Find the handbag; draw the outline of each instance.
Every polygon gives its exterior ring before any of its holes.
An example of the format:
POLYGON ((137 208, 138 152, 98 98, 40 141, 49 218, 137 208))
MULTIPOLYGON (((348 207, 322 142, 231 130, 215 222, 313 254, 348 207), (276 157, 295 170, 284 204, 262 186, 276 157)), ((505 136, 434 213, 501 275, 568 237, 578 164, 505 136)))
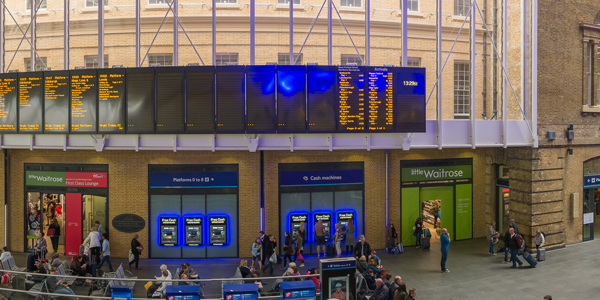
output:
POLYGON ((412 227, 413 231, 416 231, 416 227, 414 226, 412 227))
POLYGON ((152 281, 148 281, 144 286, 146 290, 147 292, 148 290, 153 284, 153 283, 152 281))
POLYGON ((46 235, 51 237, 55 236, 55 232, 56 232, 55 228, 50 228, 47 230, 47 234, 46 235))
POLYGON ((132 262, 135 258, 135 256, 133 254, 131 248, 129 251, 129 262, 132 262))
POLYGON ((269 262, 274 263, 278 262, 277 261, 277 254, 273 253, 269 259, 269 262))
POLYGON ((304 258, 302 254, 303 253, 297 252, 297 256, 296 260, 303 262, 304 262, 304 258))

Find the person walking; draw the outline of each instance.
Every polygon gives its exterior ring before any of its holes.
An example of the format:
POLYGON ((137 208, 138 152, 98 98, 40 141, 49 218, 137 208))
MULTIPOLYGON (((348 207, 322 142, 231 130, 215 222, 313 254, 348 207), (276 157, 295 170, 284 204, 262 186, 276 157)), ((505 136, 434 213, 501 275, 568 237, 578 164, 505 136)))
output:
POLYGON ((55 210, 55 218, 62 218, 62 204, 59 202, 56 207, 55 210))
POLYGON ((536 247, 536 251, 539 252, 539 248, 544 246, 545 241, 545 237, 543 233, 541 231, 537 231, 535 237, 534 236, 534 240, 536 247))
POLYGON ((339 223, 337 223, 335 224, 336 230, 334 239, 334 243, 336 248, 336 254, 337 252, 336 258, 341 258, 341 241, 344 233, 339 223))
POLYGON ((269 259, 268 258, 265 253, 265 249, 268 241, 268 236, 265 235, 264 231, 259 231, 259 236, 261 244, 261 249, 260 253, 261 257, 261 269, 265 264, 265 260, 269 259))
POLYGON ((518 235, 519 233, 519 231, 516 223, 514 219, 512 219, 509 221, 509 225, 512 225, 513 230, 514 228, 514 233, 518 235))
POLYGON ((257 261, 258 259, 258 265, 261 266, 262 266, 261 257, 261 242, 260 237, 257 237, 254 243, 252 244, 251 251, 253 257, 252 262, 252 267, 254 267, 256 259, 257 261))
POLYGON ((490 255, 494 256, 496 255, 494 252, 494 238, 496 235, 495 227, 496 223, 494 222, 492 222, 488 228, 487 233, 487 239, 490 241, 489 252, 490 255))
POLYGON ((510 228, 509 231, 510 235, 509 244, 509 250, 510 250, 512 266, 509 268, 516 268, 516 265, 517 261, 519 265, 519 269, 524 264, 519 260, 518 255, 519 246, 518 241, 518 234, 515 233, 514 228, 510 228))
POLYGON ((131 268, 134 263, 137 270, 140 270, 139 265, 138 267, 139 261, 139 257, 141 254, 142 249, 143 251, 143 246, 139 243, 138 238, 139 240, 139 234, 135 234, 131 242, 131 248, 130 250, 134 258, 134 259, 129 262, 129 267, 131 268))
POLYGON ((297 230, 295 233, 293 241, 295 246, 294 247, 294 254, 295 252, 294 258, 294 262, 296 262, 299 256, 302 256, 301 264, 300 267, 304 267, 303 249, 303 245, 304 241, 301 230, 297 230))
POLYGON ((269 276, 272 276, 273 274, 274 263, 278 261, 275 257, 275 261, 272 261, 271 257, 276 253, 277 245, 276 241, 274 236, 269 236, 269 238, 266 243, 264 249, 263 247, 263 252, 267 260, 266 264, 263 264, 262 268, 263 274, 268 267, 269 271, 269 276))
POLYGON ((39 259, 44 258, 47 251, 47 242, 45 238, 45 235, 43 231, 40 231, 40 237, 39 235, 36 241, 36 248, 40 253, 39 259))
POLYGON ((387 229, 387 242, 386 246, 388 251, 391 251, 396 245, 396 243, 397 233, 392 221, 389 221, 389 223, 387 229))
POLYGON ((370 247, 369 243, 366 242, 366 239, 364 235, 360 235, 359 238, 359 242, 355 245, 354 250, 354 254, 356 259, 358 260, 363 256, 367 257, 370 255, 371 251, 371 247, 370 247))
POLYGON ((441 243, 441 250, 442 254, 441 263, 441 271, 444 273, 450 272, 450 270, 446 268, 446 265, 448 256, 450 239, 446 228, 442 228, 440 239, 441 243))
POLYGON ((504 236, 503 240, 504 244, 504 248, 503 249, 505 253, 505 255, 504 259, 502 263, 505 264, 509 262, 509 249, 510 233, 510 229, 512 229, 512 225, 509 225, 509 230, 507 230, 504 236))
POLYGON ((423 222, 421 217, 418 217, 416 221, 415 222, 415 230, 414 234, 416 237, 416 249, 420 249, 422 247, 421 236, 422 238, 423 226, 423 222))
POLYGON ((102 250, 101 255, 102 257, 99 264, 97 268, 100 269, 105 261, 109 267, 110 272, 113 272, 113 268, 110 259, 110 244, 109 242, 107 233, 102 234, 102 250))
POLYGON ((95 226, 100 235, 103 236, 106 232, 106 231, 100 223, 99 221, 95 221, 95 226))
POLYGON ((279 269, 282 270, 286 270, 286 266, 288 258, 290 263, 292 262, 292 258, 291 257, 293 253, 292 239, 289 232, 287 230, 284 234, 285 236, 284 246, 284 250, 283 267, 279 269))
POLYGON ((101 238, 95 227, 93 227, 88 235, 88 236, 81 245, 83 246, 87 243, 89 242, 90 252, 90 260, 96 264, 99 264, 100 259, 101 245, 101 238))
POLYGON ((356 231, 353 219, 349 219, 348 224, 346 228, 346 242, 345 240, 346 255, 349 256, 349 253, 352 254, 354 253, 354 246, 356 243, 355 233, 356 231))
POLYGON ((324 258, 326 254, 325 237, 325 228, 321 219, 315 224, 314 229, 315 241, 317 245, 317 258, 321 257, 320 256, 320 249, 319 247, 320 245, 323 251, 323 256, 324 258))
POLYGON ((52 221, 52 222, 47 231, 47 235, 50 237, 52 246, 55 253, 59 252, 58 251, 59 242, 59 238, 61 234, 60 226, 56 218, 55 217, 52 221))
POLYGON ((434 200, 434 204, 431 208, 431 209, 430 213, 433 214, 434 218, 434 229, 438 228, 437 227, 437 221, 439 217, 440 209, 440 205, 439 200, 434 200))

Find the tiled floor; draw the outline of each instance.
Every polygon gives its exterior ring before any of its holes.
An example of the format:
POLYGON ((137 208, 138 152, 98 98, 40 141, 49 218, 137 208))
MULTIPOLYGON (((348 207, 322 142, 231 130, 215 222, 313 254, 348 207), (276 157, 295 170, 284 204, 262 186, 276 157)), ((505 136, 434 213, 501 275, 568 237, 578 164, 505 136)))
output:
MULTIPOLYGON (((408 288, 417 288, 418 299, 444 300, 453 299, 484 299, 488 300, 523 299, 543 299, 543 295, 550 294, 556 299, 600 299, 600 288, 597 281, 600 275, 600 239, 588 242, 570 245, 563 249, 547 252, 547 260, 538 264, 537 268, 510 269, 508 264, 501 264, 503 255, 491 256, 487 255, 488 243, 485 239, 451 242, 448 263, 449 273, 441 273, 439 244, 432 244, 431 250, 417 250, 413 247, 407 247, 404 254, 392 255, 378 251, 386 270, 394 275, 401 275, 408 288)), ((232 277, 240 259, 212 259, 210 260, 188 260, 201 278, 232 277)), ((151 278, 159 273, 159 266, 164 263, 168 265, 170 271, 174 273, 183 260, 142 260, 140 266, 142 270, 131 271, 141 278, 151 278)), ((220 292, 220 285, 210 282, 205 291, 208 298, 217 298, 220 292)), ((135 297, 145 297, 144 282, 136 284, 135 297)), ((304 272, 318 264, 315 256, 308 256, 304 272)), ((15 254, 18 266, 25 265, 26 254, 15 254)), ((113 267, 117 267, 120 262, 129 270, 124 259, 113 259, 113 267)), ((75 292, 87 295, 88 287, 75 287, 75 292)), ((280 265, 276 265, 276 274, 281 274, 280 265)), ((12 299, 24 299, 19 296, 12 299)))

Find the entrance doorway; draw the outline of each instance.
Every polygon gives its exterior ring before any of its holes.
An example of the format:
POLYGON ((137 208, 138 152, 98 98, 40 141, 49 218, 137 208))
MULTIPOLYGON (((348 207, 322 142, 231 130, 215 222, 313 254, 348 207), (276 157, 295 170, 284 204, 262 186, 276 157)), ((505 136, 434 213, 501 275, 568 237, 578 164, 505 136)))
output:
POLYGON ((435 187, 421 188, 420 194, 421 208, 421 215, 423 222, 423 227, 429 229, 431 233, 431 242, 440 242, 440 233, 441 228, 447 228, 450 236, 453 236, 454 218, 453 210, 454 190, 452 186, 442 186, 440 187, 435 187))

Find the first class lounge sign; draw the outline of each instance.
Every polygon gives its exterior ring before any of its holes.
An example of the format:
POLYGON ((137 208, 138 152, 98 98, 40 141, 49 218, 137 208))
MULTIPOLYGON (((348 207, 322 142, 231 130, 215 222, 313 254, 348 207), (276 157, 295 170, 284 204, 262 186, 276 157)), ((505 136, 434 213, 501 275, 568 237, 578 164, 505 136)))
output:
POLYGON ((26 186, 42 186, 65 187, 82 187, 103 188, 107 187, 107 172, 66 172, 44 171, 26 171, 26 186))

